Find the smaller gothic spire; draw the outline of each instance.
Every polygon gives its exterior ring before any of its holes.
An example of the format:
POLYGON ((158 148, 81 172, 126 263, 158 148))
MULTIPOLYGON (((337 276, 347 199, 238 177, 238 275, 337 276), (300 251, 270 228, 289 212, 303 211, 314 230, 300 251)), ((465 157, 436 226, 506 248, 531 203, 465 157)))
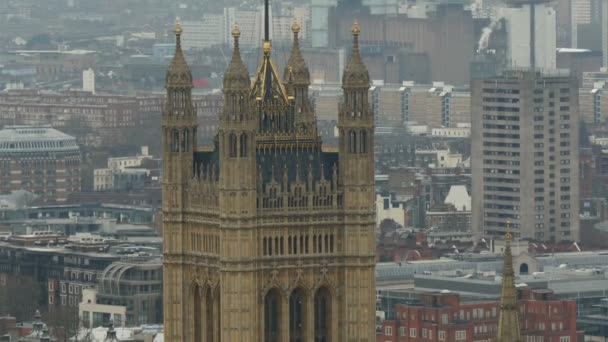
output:
POLYGON ((191 71, 185 59, 181 45, 181 38, 183 31, 179 17, 176 21, 174 32, 176 37, 176 47, 174 56, 166 74, 166 87, 192 87, 192 76, 191 71))
POLYGON ((343 86, 354 87, 364 87, 369 88, 370 79, 367 68, 363 62, 360 54, 359 39, 361 31, 358 21, 356 19, 351 30, 353 37, 353 45, 350 60, 343 74, 343 86))
POLYGON ((112 320, 111 322, 110 320, 109 325, 104 341, 110 341, 108 342, 118 341, 116 330, 114 329, 114 325, 112 320))
POLYGON ((293 45, 290 57, 284 71, 284 79, 289 79, 290 71, 291 71, 293 79, 293 83, 297 85, 310 85, 310 73, 305 61, 302 55, 300 50, 300 46, 299 35, 301 28, 298 22, 295 20, 292 26, 293 38, 293 45))
POLYGON ((499 320, 498 329, 497 342, 522 342, 519 318, 519 313, 517 305, 517 290, 515 286, 515 276, 513 266, 511 247, 512 237, 510 227, 510 221, 508 221, 505 237, 504 264, 503 268, 502 285, 499 320))
POLYGON ((232 31, 232 35, 234 40, 234 45, 232 57, 224 76, 224 90, 242 90, 249 89, 250 85, 250 77, 247 68, 243 62, 241 57, 239 45, 239 41, 241 34, 239 26, 235 25, 232 31))

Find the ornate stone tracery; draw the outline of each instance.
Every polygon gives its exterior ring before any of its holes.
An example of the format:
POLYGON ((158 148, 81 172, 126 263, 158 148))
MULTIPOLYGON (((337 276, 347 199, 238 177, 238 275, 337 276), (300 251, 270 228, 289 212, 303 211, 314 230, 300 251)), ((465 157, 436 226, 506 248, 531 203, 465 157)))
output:
POLYGON ((192 77, 181 49, 181 26, 176 26, 176 54, 167 73, 167 100, 163 117, 163 211, 165 247, 165 336, 172 341, 218 342, 222 340, 282 341, 286 339, 315 341, 371 340, 375 337, 373 289, 374 268, 374 228, 373 183, 373 120, 367 100, 369 77, 359 54, 358 39, 360 32, 357 23, 353 28, 353 50, 344 78, 345 105, 341 107, 339 127, 341 132, 352 130, 357 133, 356 153, 348 153, 342 134, 338 151, 325 150, 317 132, 315 115, 308 97, 310 74, 300 51, 299 24, 293 23, 294 43, 284 74, 286 82, 281 81, 271 57, 272 49, 269 41, 264 44, 264 57, 252 84, 239 50, 240 28, 233 29, 234 47, 232 58, 224 76, 225 107, 220 115, 220 127, 212 148, 196 148, 196 114, 191 105, 192 77), (348 234, 351 225, 367 227, 364 234, 348 234), (365 326, 370 329, 339 329, 339 327, 365 326))

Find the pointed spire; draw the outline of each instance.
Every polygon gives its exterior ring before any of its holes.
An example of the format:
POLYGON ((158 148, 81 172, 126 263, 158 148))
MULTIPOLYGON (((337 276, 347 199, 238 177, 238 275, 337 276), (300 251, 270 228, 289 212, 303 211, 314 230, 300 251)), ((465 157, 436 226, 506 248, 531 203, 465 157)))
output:
POLYGON ((369 88, 370 79, 368 71, 361 58, 359 44, 359 38, 361 30, 357 20, 356 19, 351 30, 353 37, 353 43, 351 55, 349 63, 347 65, 343 75, 343 87, 364 87, 369 88))
POLYGON ((192 87, 192 76, 191 71, 185 59, 181 45, 181 36, 183 31, 179 17, 176 21, 174 32, 176 37, 176 47, 174 56, 166 74, 166 87, 186 87, 184 88, 192 87))
POLYGON ((234 45, 232 58, 224 76, 224 90, 248 90, 250 86, 250 80, 247 68, 243 62, 241 57, 239 45, 239 41, 241 34, 239 26, 235 25, 232 31, 232 35, 234 40, 234 45))
POLYGON ((512 236, 510 229, 510 223, 508 220, 507 225, 507 230, 505 236, 505 242, 504 261, 502 283, 502 291, 501 295, 497 342, 522 342, 521 336, 519 318, 519 311, 517 305, 517 291, 515 285, 515 277, 512 258, 511 247, 512 236))
POLYGON ((310 73, 305 61, 302 55, 300 50, 300 46, 299 35, 301 28, 298 22, 295 20, 292 26, 293 38, 293 45, 290 57, 284 71, 284 79, 289 79, 290 71, 291 70, 294 85, 303 85, 307 86, 310 85, 310 73))

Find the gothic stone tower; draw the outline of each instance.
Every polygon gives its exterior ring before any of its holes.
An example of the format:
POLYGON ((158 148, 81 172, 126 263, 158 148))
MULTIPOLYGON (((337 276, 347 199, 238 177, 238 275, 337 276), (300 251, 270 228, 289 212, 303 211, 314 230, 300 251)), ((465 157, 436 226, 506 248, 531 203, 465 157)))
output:
POLYGON ((294 44, 282 83, 271 57, 272 43, 266 38, 263 48, 264 55, 252 83, 240 55, 239 46, 240 30, 235 26, 233 57, 224 76, 225 105, 220 117, 220 125, 213 148, 196 148, 196 116, 191 103, 191 75, 180 47, 181 27, 176 28, 177 47, 174 59, 167 73, 167 101, 163 115, 163 197, 165 265, 164 279, 165 337, 167 341, 217 342, 222 341, 308 342, 375 341, 375 238, 373 152, 373 121, 368 100, 369 76, 359 54, 358 37, 360 29, 357 23, 353 28, 354 41, 351 59, 344 73, 344 101, 339 112, 340 141, 339 152, 325 149, 317 132, 316 119, 308 95, 310 75, 299 48, 299 25, 293 24, 294 44))

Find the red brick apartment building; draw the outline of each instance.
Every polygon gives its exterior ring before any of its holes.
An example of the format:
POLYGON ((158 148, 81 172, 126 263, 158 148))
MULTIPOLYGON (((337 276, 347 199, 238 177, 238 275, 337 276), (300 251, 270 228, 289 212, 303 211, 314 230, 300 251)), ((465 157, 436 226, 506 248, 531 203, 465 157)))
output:
MULTIPOLYGON (((395 309, 395 320, 385 320, 378 329, 377 336, 377 342, 450 342, 454 341, 463 342, 495 342, 500 309, 498 301, 462 301, 457 293, 426 293, 421 295, 418 304, 397 305, 395 309)), ((552 291, 544 289, 533 289, 525 288, 519 290, 520 325, 524 342, 583 342, 582 335, 576 330, 576 306, 575 301, 554 299, 552 291)))

